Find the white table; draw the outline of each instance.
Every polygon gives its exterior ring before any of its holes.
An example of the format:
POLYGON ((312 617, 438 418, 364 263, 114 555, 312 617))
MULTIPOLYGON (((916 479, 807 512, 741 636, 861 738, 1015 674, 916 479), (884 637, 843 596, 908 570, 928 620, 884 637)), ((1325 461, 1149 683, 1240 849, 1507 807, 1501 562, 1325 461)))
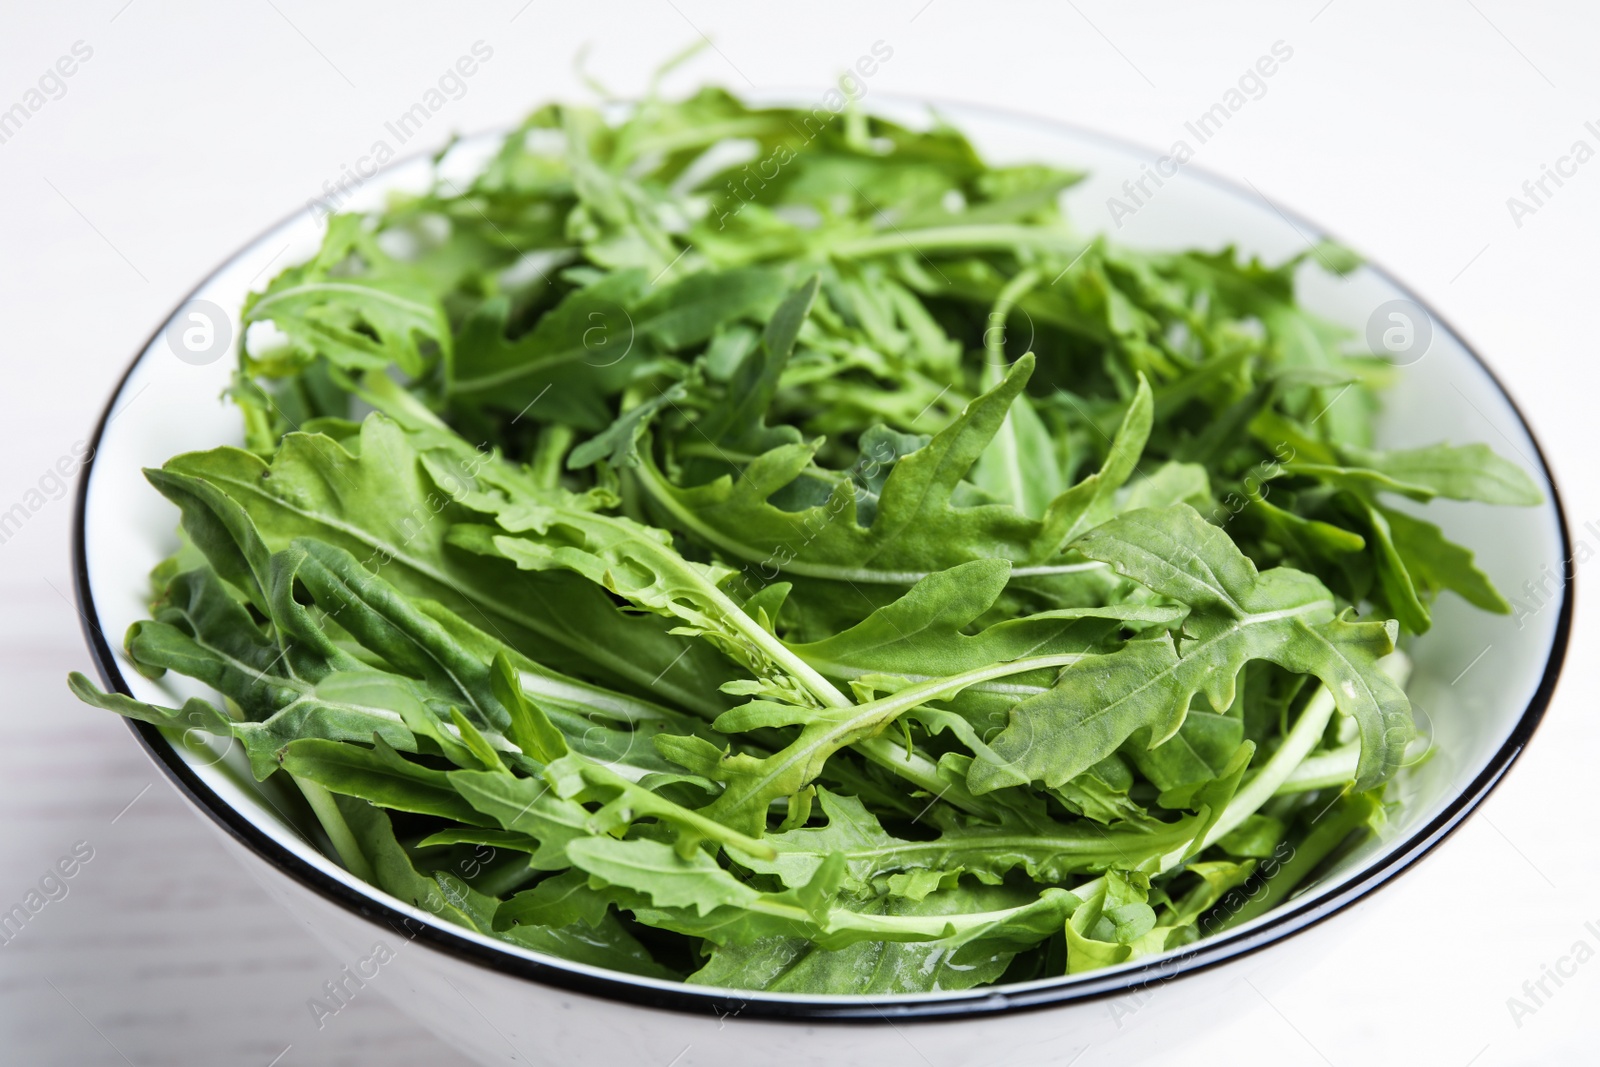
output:
MULTIPOLYGON (((87 432, 124 362, 190 286, 234 248, 335 179, 476 40, 494 54, 417 139, 506 124, 534 101, 582 92, 570 59, 589 40, 594 73, 620 92, 638 92, 655 61, 705 30, 717 45, 675 81, 817 90, 879 40, 894 49, 869 91, 970 100, 1048 114, 1164 147, 1279 39, 1295 51, 1263 95, 1205 147, 1199 165, 1240 178, 1323 223, 1412 283, 1485 352, 1539 430, 1561 478, 1576 536, 1600 552, 1600 500, 1592 465, 1596 445, 1593 234, 1600 231, 1600 162, 1589 162, 1517 226, 1505 202, 1580 137, 1599 149, 1595 13, 1571 2, 1534 11, 1502 0, 1394 5, 1367 0, 1208 4, 979 4, 958 0, 814 3, 777 10, 698 0, 585 5, 496 0, 450 16, 415 2, 325 7, 298 0, 211 5, 188 0, 101 0, 89 5, 10 5, 0 17, 0 111, 62 57, 89 50, 64 87, 0 145, 0 423, 0 513, 21 500, 41 502, 0 547, 0 664, 11 697, 0 706, 0 909, 19 901, 75 842, 88 841, 94 856, 0 954, 0 1061, 31 1064, 454 1064, 463 1062, 370 991, 318 1030, 305 1003, 340 966, 246 879, 112 717, 80 707, 64 690, 64 672, 88 666, 71 601, 66 553, 71 501, 51 498, 47 472, 87 432)), ((1591 1044, 1600 962, 1586 963, 1518 1026, 1506 1003, 1581 940, 1600 949, 1596 813, 1595 613, 1580 606, 1572 664, 1537 741, 1493 799, 1439 852, 1359 911, 1333 955, 1307 971, 1289 950, 1242 962, 1258 990, 1212 1032, 1182 1043, 1185 1062, 1510 1064, 1572 1061, 1591 1044)), ((1116 1062, 1090 1048, 1080 1065, 1116 1062)))

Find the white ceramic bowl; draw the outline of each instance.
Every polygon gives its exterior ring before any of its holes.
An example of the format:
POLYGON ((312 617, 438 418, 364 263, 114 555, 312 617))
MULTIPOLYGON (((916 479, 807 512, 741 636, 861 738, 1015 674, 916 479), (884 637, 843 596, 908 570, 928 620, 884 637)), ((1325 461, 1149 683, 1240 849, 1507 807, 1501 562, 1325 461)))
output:
MULTIPOLYGON (((1316 939, 1303 932, 1350 907, 1428 852, 1482 800, 1526 744, 1547 703, 1565 651, 1572 603, 1563 563, 1571 554, 1560 504, 1537 445, 1516 408, 1483 363, 1435 315, 1427 354, 1404 368, 1388 400, 1380 435, 1387 446, 1483 441, 1526 468, 1547 494, 1543 507, 1522 509, 1434 503, 1428 515, 1473 550, 1495 582, 1529 609, 1515 618, 1489 616, 1448 595, 1437 606, 1436 627, 1417 648, 1412 696, 1438 747, 1438 757, 1406 772, 1399 786, 1405 803, 1387 830, 1317 884, 1263 916, 1185 950, 1090 974, 951 994, 859 997, 777 996, 640 979, 551 958, 451 926, 352 877, 316 849, 231 753, 131 723, 152 759, 202 811, 259 882, 352 966, 382 944, 395 954, 368 982, 445 1040, 485 1062, 625 1065, 791 1063, 849 1065, 1026 1065, 1069 1062, 1086 1045, 1116 1050, 1124 1062, 1224 1013, 1239 970, 1216 965, 1266 948, 1314 959, 1316 939)), ((177 453, 240 439, 240 422, 219 396, 229 377, 230 355, 200 366, 181 360, 158 332, 119 385, 95 434, 93 459, 80 488, 75 545, 77 590, 89 643, 106 687, 162 704, 195 690, 186 679, 147 680, 129 668, 119 638, 145 611, 148 570, 173 547, 177 513, 139 474, 177 453)), ((1106 201, 1159 156, 1055 124, 961 107, 941 106, 994 162, 1041 160, 1090 171, 1091 178, 1066 194, 1072 215, 1084 229, 1114 228, 1117 241, 1155 247, 1236 245, 1273 261, 1301 252, 1321 232, 1251 193, 1184 167, 1115 228, 1106 201)), ((315 247, 322 227, 308 209, 241 251, 192 293, 235 315, 247 291, 315 247)), ((1343 281, 1306 270, 1303 294, 1311 308, 1361 333, 1380 304, 1410 296, 1382 272, 1366 267, 1343 281)), ((420 159, 397 164, 368 181, 344 207, 375 206, 386 190, 423 186, 428 164, 420 159)), ((494 141, 485 136, 464 142, 446 164, 468 168, 494 141)), ((923 107, 875 103, 877 111, 919 122, 923 107)))

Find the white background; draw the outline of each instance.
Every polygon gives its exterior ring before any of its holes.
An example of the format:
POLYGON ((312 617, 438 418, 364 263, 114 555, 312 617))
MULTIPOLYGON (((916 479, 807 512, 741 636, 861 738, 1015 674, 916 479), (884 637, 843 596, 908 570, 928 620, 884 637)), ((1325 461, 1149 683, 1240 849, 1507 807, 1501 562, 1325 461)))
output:
MULTIPOLYGON (((1505 201, 1581 137, 1600 150, 1600 71, 1592 57, 1600 18, 1578 3, 1350 0, 1207 4, 971 3, 954 0, 747 5, 691 0, 589 3, 510 0, 454 5, 240 1, 101 0, 74 4, 7 4, 0 16, 0 111, 81 40, 94 54, 0 151, 0 507, 10 508, 86 435, 126 361, 184 294, 235 248, 322 190, 479 39, 494 55, 413 143, 508 124, 534 102, 586 93, 572 59, 587 44, 589 72, 618 94, 639 93, 655 63, 707 33, 717 46, 668 83, 818 92, 879 39, 894 50, 869 93, 974 101, 1057 118, 1164 149, 1278 39, 1295 55, 1196 160, 1323 224, 1406 280, 1490 360, 1539 433, 1563 490, 1575 538, 1600 551, 1596 443, 1595 246, 1600 218, 1600 158, 1587 164, 1518 228, 1505 201)), ((0 911, 13 905, 74 842, 90 841, 95 857, 0 955, 0 1060, 30 1064, 426 1064, 450 1067, 462 1061, 368 990, 318 1032, 305 1001, 342 966, 247 881, 111 715, 80 707, 63 688, 67 670, 89 668, 69 595, 69 499, 48 500, 0 552, 0 911)), ((1568 671, 1536 742, 1493 798, 1439 851, 1348 919, 1330 956, 1301 967, 1292 947, 1241 963, 1254 986, 1208 1034, 1171 1034, 1173 1057, 1192 1063, 1479 1065, 1592 1061, 1600 959, 1586 963, 1518 1026, 1506 1003, 1582 940, 1600 950, 1595 614, 1580 603, 1568 671)), ((1091 1047, 1078 1064, 1126 1063, 1091 1047)))

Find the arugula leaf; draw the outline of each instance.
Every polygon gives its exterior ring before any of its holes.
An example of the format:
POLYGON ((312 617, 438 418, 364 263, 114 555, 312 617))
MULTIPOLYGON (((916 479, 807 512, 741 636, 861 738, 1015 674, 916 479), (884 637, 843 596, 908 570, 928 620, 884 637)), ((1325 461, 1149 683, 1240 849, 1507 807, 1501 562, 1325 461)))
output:
POLYGON ((1075 541, 1082 533, 1110 517, 1112 494, 1122 487, 1137 468, 1138 461, 1149 435, 1152 422, 1153 397, 1147 382, 1141 376, 1137 391, 1114 437, 1103 467, 1050 502, 1045 519, 1045 538, 1060 549, 1075 541))
MULTIPOLYGON (((1009 582, 1012 566, 1006 559, 986 559, 961 564, 927 575, 897 600, 877 610, 849 630, 815 642, 791 646, 795 652, 825 674, 849 680, 871 674, 894 674, 916 682, 956 674, 999 661, 1017 660, 1028 656, 1086 652, 1114 637, 1119 626, 1176 626, 1185 614, 1180 607, 1130 603, 1056 610, 996 622, 973 635, 965 632, 996 605, 1009 582)), ((1006 682, 1007 692, 1015 692, 1016 679, 1006 682)))
POLYGON ((418 870, 412 857, 399 842, 389 817, 379 809, 363 801, 349 798, 338 798, 337 813, 353 835, 374 876, 374 882, 382 890, 437 917, 485 934, 493 933, 493 915, 498 905, 493 899, 472 890, 455 877, 443 882, 418 870))
POLYGON ((802 326, 820 287, 820 276, 814 275, 806 283, 786 297, 773 314, 762 335, 760 344, 742 362, 730 384, 729 403, 711 412, 699 427, 705 437, 716 444, 743 451, 757 451, 798 440, 798 435, 792 427, 770 428, 765 425, 764 415, 776 395, 781 374, 793 351, 802 326))
POLYGON ((1542 502, 1544 496, 1520 466, 1495 454, 1486 444, 1452 446, 1442 444, 1401 451, 1378 452, 1347 445, 1338 450, 1351 477, 1368 480, 1373 485, 1424 500, 1432 496, 1502 505, 1533 506, 1542 502))
POLYGON ((1139 866, 1132 857, 1184 851, 1206 832, 1230 786, 1210 794, 1213 810, 1171 822, 1112 829, 1058 824, 1039 811, 1010 808, 999 826, 977 823, 948 827, 937 839, 922 841, 893 838, 857 799, 817 790, 828 821, 825 826, 799 828, 767 836, 777 855, 769 860, 740 854, 739 862, 753 871, 777 876, 787 887, 798 888, 810 881, 833 854, 844 856, 845 885, 857 891, 892 889, 893 878, 908 873, 928 873, 940 879, 958 875, 971 877, 984 884, 999 885, 1010 871, 1021 869, 1035 882, 1058 885, 1078 874, 1099 872, 1116 867, 1139 866))
MULTIPOLYGON (((420 377, 426 368, 425 341, 448 360, 454 340, 443 310, 431 293, 396 270, 371 270, 389 266, 389 261, 363 233, 359 216, 334 215, 317 256, 305 265, 288 269, 273 279, 265 291, 248 296, 240 319, 246 329, 258 323, 272 323, 287 339, 296 362, 305 363, 319 356, 346 370, 384 369, 392 364, 412 377, 420 377), (365 274, 340 273, 341 266, 354 255, 366 261, 370 270, 365 274)), ((275 357, 265 353, 252 356, 258 361, 272 361, 275 357)))
POLYGON ((670 101, 653 93, 632 107, 550 104, 530 114, 471 179, 453 172, 368 214, 332 217, 320 250, 246 299, 233 399, 248 447, 187 453, 146 474, 183 516, 178 551, 153 572, 150 614, 127 632, 127 657, 143 675, 178 672, 212 692, 170 707, 100 690, 78 673, 68 683, 84 702, 154 724, 187 746, 203 733, 271 790, 299 789, 323 847, 356 877, 455 924, 558 958, 635 975, 794 994, 921 993, 1065 976, 1177 949, 1277 903, 1382 821, 1412 729, 1400 635, 1424 641, 1444 589, 1489 612, 1510 611, 1478 561, 1420 506, 1438 498, 1524 507, 1542 500, 1534 479, 1481 443, 1382 450, 1374 420, 1393 370, 1297 302, 1302 274, 1357 270, 1357 257, 1326 242, 1277 264, 1222 250, 1137 251, 1075 232, 1058 198, 1080 175, 1046 163, 993 167, 943 119, 915 129, 871 114, 753 106, 718 88, 670 101))
POLYGON ((559 387, 560 393, 547 403, 553 420, 589 430, 602 429, 609 420, 609 399, 629 384, 652 359, 649 339, 640 337, 628 320, 628 308, 638 305, 647 283, 644 271, 627 271, 609 275, 571 293, 539 319, 531 331, 509 340, 511 302, 505 297, 492 298, 477 307, 461 328, 451 393, 465 403, 484 403, 500 410, 521 413, 536 403, 547 391, 559 387))
MULTIPOLYGON (((861 941, 836 949, 823 949, 809 939, 775 937, 744 944, 716 946, 703 968, 688 977, 690 983, 779 992, 818 993, 848 988, 860 993, 897 993, 965 990, 998 980, 1018 953, 1014 948, 995 946, 970 950, 958 961, 947 939, 924 941, 861 941)), ((936 915, 988 910, 1016 903, 1020 897, 1015 891, 982 887, 933 894, 919 901, 884 899, 879 905, 887 915, 936 915)))
POLYGON ((1262 659, 1320 678, 1360 728, 1363 749, 1356 787, 1367 790, 1379 784, 1396 769, 1412 731, 1410 708, 1404 693, 1376 668, 1377 659, 1393 650, 1394 632, 1384 623, 1349 623, 1336 617, 1333 595, 1311 575, 1281 567, 1260 573, 1220 530, 1207 524, 1191 507, 1179 505, 1163 511, 1137 510, 1096 528, 1074 544, 1084 555, 1104 561, 1152 591, 1190 606, 1182 650, 1170 636, 1132 642, 1117 652, 1083 658, 1066 667, 1055 687, 1012 708, 1010 725, 993 741, 993 751, 1004 763, 975 761, 969 783, 980 794, 1021 775, 1053 785, 1065 782, 1113 752, 1143 727, 1150 731, 1150 748, 1168 741, 1181 729, 1192 699, 1202 692, 1218 712, 1233 703, 1235 679, 1248 661, 1262 659))
POLYGON ((854 490, 841 483, 826 503, 798 512, 781 511, 766 500, 798 477, 811 459, 812 447, 796 443, 773 448, 750 463, 737 481, 725 476, 708 485, 684 490, 671 486, 648 464, 641 469, 641 483, 679 523, 721 551, 756 563, 773 557, 787 573, 852 581, 910 585, 932 570, 984 556, 1026 558, 1039 524, 1003 506, 952 507, 950 501, 957 484, 993 436, 1032 370, 1033 360, 1025 355, 997 388, 975 401, 960 418, 926 445, 899 459, 884 483, 873 522, 867 527, 858 522, 854 490))
POLYGON ((919 914, 876 914, 828 904, 842 866, 837 860, 824 865, 806 886, 781 893, 764 893, 744 883, 700 852, 684 858, 668 845, 646 840, 620 841, 596 837, 571 847, 575 863, 599 882, 648 896, 649 906, 636 904, 632 910, 656 925, 704 936, 718 944, 738 944, 775 936, 806 937, 825 948, 841 948, 863 941, 945 941, 960 954, 987 947, 1025 947, 1047 937, 1076 900, 1061 889, 1048 889, 1026 902, 971 911, 942 912, 918 908, 919 914))
POLYGON ((1452 590, 1478 608, 1498 614, 1509 614, 1512 608, 1477 566, 1471 551, 1445 539, 1437 526, 1400 511, 1379 505, 1376 509, 1385 522, 1389 539, 1411 578, 1429 592, 1445 589, 1452 590))
POLYGON ((359 797, 385 808, 431 815, 462 823, 480 825, 485 821, 471 805, 465 802, 449 783, 447 772, 432 770, 404 759, 378 736, 370 749, 307 736, 291 742, 280 751, 280 763, 294 777, 310 780, 339 795, 359 797))
MULTIPOLYGON (((404 593, 436 600, 502 640, 554 667, 603 679, 615 678, 694 708, 713 709, 700 680, 718 674, 715 662, 649 621, 619 614, 600 588, 568 575, 525 575, 446 548, 452 515, 464 519, 453 496, 464 491, 459 483, 438 484, 424 468, 405 433, 381 415, 363 422, 355 453, 324 435, 288 433, 270 464, 247 452, 230 447, 178 456, 148 477, 184 511, 184 522, 203 551, 214 538, 208 532, 222 512, 246 514, 268 546, 280 547, 301 536, 342 548, 370 568, 377 568, 404 593)), ((226 577, 243 568, 231 564, 226 577)))

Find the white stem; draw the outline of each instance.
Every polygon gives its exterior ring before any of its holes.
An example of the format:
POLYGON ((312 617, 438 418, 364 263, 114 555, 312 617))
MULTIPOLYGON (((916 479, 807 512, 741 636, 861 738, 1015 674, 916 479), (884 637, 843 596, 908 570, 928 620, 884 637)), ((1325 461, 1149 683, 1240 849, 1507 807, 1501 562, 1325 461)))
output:
POLYGON ((1360 747, 1358 742, 1306 759, 1279 787, 1276 795, 1283 795, 1343 785, 1354 780, 1359 763, 1360 747))
MULTIPOLYGON (((1239 825, 1271 798, 1318 743, 1336 707, 1331 691, 1321 686, 1306 705, 1297 721, 1274 754, 1235 795, 1201 843, 1201 848, 1208 847, 1239 825)), ((1163 872, 1180 864, 1187 855, 1200 849, 1185 847, 1166 854, 1161 860, 1160 867, 1163 872)))

